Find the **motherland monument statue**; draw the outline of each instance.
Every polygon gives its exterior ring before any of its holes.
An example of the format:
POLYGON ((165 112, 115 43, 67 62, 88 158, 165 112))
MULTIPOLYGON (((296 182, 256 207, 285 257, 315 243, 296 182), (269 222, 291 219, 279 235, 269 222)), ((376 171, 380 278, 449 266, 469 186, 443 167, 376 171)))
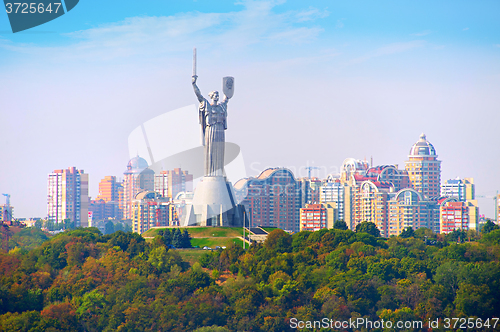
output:
POLYGON ((224 170, 225 134, 227 127, 227 103, 234 93, 234 77, 223 77, 223 100, 219 102, 219 91, 213 91, 208 94, 210 101, 203 97, 197 85, 196 64, 196 49, 193 50, 193 66, 192 85, 196 96, 199 102, 198 110, 202 144, 204 148, 204 176, 195 190, 192 204, 188 209, 183 225, 190 226, 242 226, 243 206, 237 205, 234 196, 231 183, 227 181, 224 170))
POLYGON ((208 95, 212 102, 204 98, 196 84, 198 76, 196 74, 196 49, 194 52, 194 66, 192 80, 193 88, 200 104, 198 108, 199 112, 199 120, 201 127, 201 133, 202 143, 205 147, 204 166, 204 176, 224 176, 224 161, 225 131, 227 128, 227 105, 234 92, 234 77, 223 77, 223 89, 224 97, 221 103, 218 103, 219 99, 219 95, 218 91, 211 91, 208 95))

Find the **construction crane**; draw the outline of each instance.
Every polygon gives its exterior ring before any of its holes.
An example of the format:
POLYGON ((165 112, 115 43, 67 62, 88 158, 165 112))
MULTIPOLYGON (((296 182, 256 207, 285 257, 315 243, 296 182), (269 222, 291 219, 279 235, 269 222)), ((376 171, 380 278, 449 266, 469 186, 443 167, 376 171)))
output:
POLYGON ((12 195, 8 194, 5 194, 4 192, 3 196, 6 196, 6 206, 10 207, 10 196, 12 195))
MULTIPOLYGON (((492 196, 476 195, 475 198, 480 198, 493 199, 494 201, 494 207, 495 219, 499 218, 498 217, 497 213, 497 209, 500 209, 500 208, 498 205, 498 191, 497 189, 496 195, 492 196)), ((499 220, 496 221, 499 222, 499 220)))
POLYGON ((12 215, 10 209, 10 194, 5 194, 1 194, 6 197, 6 204, 4 205, 3 214, 1 217, 2 222, 9 221, 12 219, 12 215), (9 219, 8 213, 9 214, 11 215, 9 219))
POLYGON ((13 216, 12 212, 12 208, 10 204, 10 194, 4 194, 2 195, 6 197, 6 203, 4 206, 3 211, 3 215, 0 216, 0 221, 3 223, 7 222, 10 225, 14 225, 18 224, 18 223, 13 216))
POLYGON ((11 232, 8 225, 11 224, 10 220, 12 220, 12 215, 10 207, 10 194, 4 194, 2 195, 6 197, 6 204, 4 205, 3 214, 1 217, 3 226, 1 231, 2 237, 2 245, 3 249, 7 252, 9 251, 9 247, 8 243, 11 236, 11 232), (4 223, 9 220, 9 224, 4 223), (10 213, 10 218, 9 216, 10 213))
POLYGON ((304 168, 308 170, 308 178, 311 179, 311 170, 314 169, 321 169, 318 167, 309 166, 304 168))

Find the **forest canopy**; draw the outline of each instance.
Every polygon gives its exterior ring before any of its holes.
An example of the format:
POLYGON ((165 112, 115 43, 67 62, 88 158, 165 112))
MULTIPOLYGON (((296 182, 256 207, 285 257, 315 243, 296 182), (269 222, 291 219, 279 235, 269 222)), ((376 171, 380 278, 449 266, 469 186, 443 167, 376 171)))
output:
MULTIPOLYGON (((252 245, 247 251, 236 246, 204 253, 197 263, 190 265, 181 259, 180 250, 173 249, 163 233, 148 243, 138 234, 120 231, 104 236, 97 229, 87 228, 63 232, 39 244, 29 243, 30 250, 18 247, 0 255, 0 330, 13 331, 289 331, 291 318, 304 321, 320 320, 324 318, 339 320, 362 317, 373 320, 427 320, 446 317, 491 318, 500 313, 500 230, 492 230, 476 242, 455 243, 421 229, 405 237, 381 238, 365 232, 336 229, 289 234, 280 230, 272 231, 265 243, 252 245)), ((44 236, 36 232, 35 238, 44 236)))

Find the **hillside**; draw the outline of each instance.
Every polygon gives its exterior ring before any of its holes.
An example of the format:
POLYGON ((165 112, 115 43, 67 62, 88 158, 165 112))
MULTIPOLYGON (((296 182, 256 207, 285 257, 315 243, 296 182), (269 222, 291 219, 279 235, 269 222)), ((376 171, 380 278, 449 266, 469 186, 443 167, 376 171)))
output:
MULTIPOLYGON (((439 320, 439 328, 432 331, 457 330, 444 327, 446 317, 468 317, 493 331, 500 307, 500 229, 484 234, 476 243, 448 244, 445 237, 435 237, 430 245, 425 231, 417 230, 413 237, 382 239, 366 233, 331 229, 290 235, 280 229, 272 231, 264 244, 253 245, 245 251, 239 246, 232 245, 221 251, 169 250, 162 241, 147 242, 139 234, 118 232, 102 236, 96 228, 68 231, 54 236, 30 251, 19 249, 0 254, 0 331, 267 331, 295 331, 294 322, 322 320, 347 321, 351 318, 389 322, 424 322, 421 327, 410 329, 384 329, 388 331, 430 331, 427 322, 439 320), (180 252, 192 253, 181 258, 180 252)), ((359 326, 356 331, 373 331, 359 326)), ((467 330, 483 331, 484 327, 467 330)))
MULTIPOLYGON (((182 231, 186 228, 192 238, 201 238, 224 237, 226 238, 231 237, 237 237, 242 236, 242 228, 228 227, 182 227, 178 228, 182 231)), ((143 233, 142 236, 145 238, 153 238, 158 235, 158 231, 165 228, 158 227, 158 228, 155 227, 143 233)))
MULTIPOLYGON (((226 247, 232 244, 243 246, 242 235, 242 228, 224 227, 186 227, 182 228, 178 228, 182 231, 186 229, 192 238, 191 241, 192 246, 201 248, 206 247, 214 248, 217 246, 225 246, 226 247)), ((143 233, 142 235, 147 241, 151 241, 154 237, 158 235, 158 231, 165 228, 153 228, 143 233)))

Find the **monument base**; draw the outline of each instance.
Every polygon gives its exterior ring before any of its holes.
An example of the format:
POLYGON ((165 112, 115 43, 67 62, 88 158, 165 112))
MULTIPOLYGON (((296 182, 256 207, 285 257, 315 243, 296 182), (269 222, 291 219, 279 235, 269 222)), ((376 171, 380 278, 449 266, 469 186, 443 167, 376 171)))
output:
POLYGON ((213 177, 205 176, 197 186, 195 190, 191 206, 187 206, 187 211, 183 221, 183 226, 207 226, 215 227, 219 226, 230 227, 242 227, 243 223, 243 216, 244 206, 236 204, 231 184, 224 176, 219 176, 213 177))

